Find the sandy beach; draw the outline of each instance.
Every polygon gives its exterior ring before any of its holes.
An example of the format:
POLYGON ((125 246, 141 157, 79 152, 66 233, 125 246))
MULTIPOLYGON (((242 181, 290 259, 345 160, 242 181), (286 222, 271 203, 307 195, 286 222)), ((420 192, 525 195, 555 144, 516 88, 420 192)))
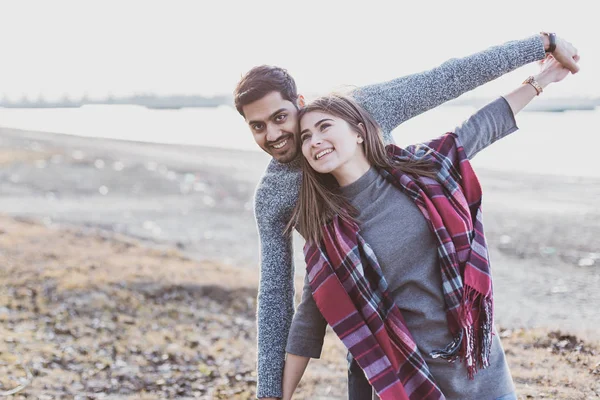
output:
MULTIPOLYGON (((162 399, 166 398, 247 399, 255 398, 255 316, 258 275, 258 242, 252 207, 253 190, 269 158, 261 153, 203 147, 151 144, 4 129, 0 128, 0 324, 0 392, 28 383, 13 399, 162 399)), ((496 319, 520 398, 600 399, 600 244, 600 179, 504 173, 487 170, 477 170, 484 190, 484 217, 494 276, 496 319)), ((345 350, 329 330, 322 359, 312 361, 299 390, 298 399, 345 399, 345 350)), ((298 288, 303 278, 300 237, 295 237, 298 288)))

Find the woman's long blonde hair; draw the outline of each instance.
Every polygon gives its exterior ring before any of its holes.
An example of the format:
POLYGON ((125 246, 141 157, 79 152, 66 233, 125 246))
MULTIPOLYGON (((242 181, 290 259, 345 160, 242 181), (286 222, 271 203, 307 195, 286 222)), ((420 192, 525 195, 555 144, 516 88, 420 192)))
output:
MULTIPOLYGON (((320 243, 323 238, 321 228, 337 215, 347 221, 354 221, 358 211, 341 195, 336 179, 330 174, 322 174, 315 171, 305 157, 301 157, 301 166, 303 175, 299 198, 287 228, 289 234, 295 227, 305 239, 314 243, 320 243)), ((325 113, 344 120, 349 124, 351 128, 363 138, 362 144, 365 156, 369 164, 377 168, 398 169, 407 174, 417 175, 434 176, 428 162, 423 160, 407 161, 402 161, 391 158, 386 151, 381 131, 374 119, 359 105, 351 97, 335 94, 321 97, 313 101, 299 111, 298 124, 306 113, 317 111, 325 113), (364 126, 362 130, 360 124, 364 126)))

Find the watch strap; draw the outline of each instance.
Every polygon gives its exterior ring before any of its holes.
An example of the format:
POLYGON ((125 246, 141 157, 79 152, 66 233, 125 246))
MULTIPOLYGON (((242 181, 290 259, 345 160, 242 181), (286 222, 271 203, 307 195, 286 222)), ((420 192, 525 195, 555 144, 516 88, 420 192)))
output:
POLYGON ((523 83, 524 84, 529 84, 534 87, 534 88, 536 91, 538 96, 543 92, 543 88, 541 86, 535 79, 533 76, 529 76, 523 83))
POLYGON ((555 51, 556 47, 556 34, 554 33, 545 32, 541 32, 541 34, 547 36, 549 41, 549 45, 547 51, 546 49, 546 53, 552 53, 555 51))

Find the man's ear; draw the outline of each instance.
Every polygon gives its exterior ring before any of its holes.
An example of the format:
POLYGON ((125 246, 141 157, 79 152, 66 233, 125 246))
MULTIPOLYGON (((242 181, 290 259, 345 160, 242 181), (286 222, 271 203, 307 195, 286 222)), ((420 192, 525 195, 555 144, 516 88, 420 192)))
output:
POLYGON ((304 107, 306 104, 305 99, 303 95, 298 95, 297 100, 297 106, 299 109, 304 108, 304 107))

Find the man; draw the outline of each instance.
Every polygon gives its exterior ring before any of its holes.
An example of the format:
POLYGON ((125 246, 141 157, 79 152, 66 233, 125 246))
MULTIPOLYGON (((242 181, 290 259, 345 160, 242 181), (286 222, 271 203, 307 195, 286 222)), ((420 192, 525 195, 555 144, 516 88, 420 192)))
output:
MULTIPOLYGON (((257 317, 258 327, 258 398, 280 398, 282 394, 282 378, 288 333, 294 312, 294 271, 291 236, 283 234, 297 200, 301 179, 299 156, 297 113, 304 103, 303 97, 298 95, 295 81, 284 69, 266 66, 252 68, 239 82, 234 94, 236 108, 248 124, 257 144, 273 158, 261 180, 255 194, 255 211, 261 246, 261 262, 257 317)), ((371 114, 381 127, 386 144, 393 142, 391 132, 401 123, 517 68, 531 62, 543 59, 548 51, 567 68, 574 73, 579 69, 573 59, 577 50, 569 43, 551 34, 543 33, 522 40, 509 42, 461 59, 452 59, 432 70, 357 89, 353 93, 354 98, 371 114)), ((366 386, 349 374, 349 394, 351 399, 370 398, 370 386, 368 397, 362 391, 366 386)), ((302 348, 288 348, 286 352, 301 356, 318 358, 319 354, 304 353, 302 348)), ((349 373, 362 373, 353 362, 349 373)))

